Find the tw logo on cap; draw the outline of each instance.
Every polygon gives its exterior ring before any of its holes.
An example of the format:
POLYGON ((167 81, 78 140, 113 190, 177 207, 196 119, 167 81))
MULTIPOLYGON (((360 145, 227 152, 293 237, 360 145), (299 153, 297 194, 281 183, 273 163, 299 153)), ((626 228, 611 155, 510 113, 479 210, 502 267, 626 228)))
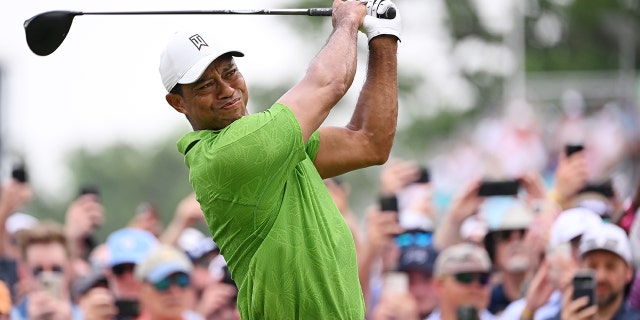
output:
POLYGON ((196 48, 200 51, 203 46, 209 46, 199 34, 196 34, 190 37, 189 38, 189 39, 196 48))

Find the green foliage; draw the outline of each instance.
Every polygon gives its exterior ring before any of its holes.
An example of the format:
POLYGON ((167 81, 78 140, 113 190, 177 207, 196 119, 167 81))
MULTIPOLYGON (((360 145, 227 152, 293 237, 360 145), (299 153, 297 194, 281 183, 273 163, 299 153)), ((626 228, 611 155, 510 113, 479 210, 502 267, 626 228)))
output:
POLYGON ((81 186, 90 185, 98 188, 105 211, 105 223, 97 235, 103 240, 111 232, 126 225, 133 217, 139 204, 147 201, 156 206, 162 219, 166 223, 170 220, 179 201, 192 191, 188 178, 188 170, 184 164, 182 155, 178 152, 176 146, 177 136, 172 136, 161 142, 141 148, 122 143, 117 143, 99 151, 80 149, 71 152, 68 157, 69 168, 72 172, 73 179, 69 187, 72 191, 69 199, 34 199, 28 212, 35 212, 37 216, 50 218, 59 221, 64 221, 64 214, 69 203, 76 197, 81 186))

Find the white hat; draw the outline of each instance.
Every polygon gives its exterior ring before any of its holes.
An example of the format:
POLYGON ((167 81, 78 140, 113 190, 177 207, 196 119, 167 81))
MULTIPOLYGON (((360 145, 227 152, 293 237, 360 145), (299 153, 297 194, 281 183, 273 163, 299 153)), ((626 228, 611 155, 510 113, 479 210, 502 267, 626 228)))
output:
POLYGON ((6 221, 5 225, 5 229, 8 234, 11 235, 15 234, 18 231, 26 229, 29 229, 33 227, 37 224, 39 220, 33 216, 24 213, 16 212, 9 216, 6 221))
POLYGON ((225 54, 241 57, 245 55, 241 52, 224 47, 221 43, 216 42, 209 36, 204 33, 181 31, 174 34, 168 42, 164 50, 161 55, 159 69, 163 84, 167 91, 171 91, 176 84, 186 84, 195 82, 215 59, 225 54))
POLYGON ((574 238, 583 234, 589 229, 594 228, 603 223, 602 218, 597 214, 589 209, 581 208, 571 208, 560 213, 551 226, 548 247, 554 247, 561 243, 570 241, 574 238))
POLYGON ((614 253, 622 258, 628 265, 632 266, 632 253, 629 239, 622 228, 612 223, 602 223, 600 226, 587 230, 583 235, 581 240, 579 250, 582 258, 586 253, 597 250, 605 250, 614 253))

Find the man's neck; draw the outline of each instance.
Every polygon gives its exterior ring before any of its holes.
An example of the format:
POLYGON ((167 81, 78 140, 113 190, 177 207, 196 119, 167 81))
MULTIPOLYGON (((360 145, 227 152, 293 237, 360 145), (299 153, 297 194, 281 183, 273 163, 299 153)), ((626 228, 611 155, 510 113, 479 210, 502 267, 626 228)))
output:
POLYGON ((526 276, 526 272, 511 273, 513 272, 504 272, 503 275, 502 285, 504 293, 510 301, 514 301, 522 297, 522 286, 524 282, 526 276))

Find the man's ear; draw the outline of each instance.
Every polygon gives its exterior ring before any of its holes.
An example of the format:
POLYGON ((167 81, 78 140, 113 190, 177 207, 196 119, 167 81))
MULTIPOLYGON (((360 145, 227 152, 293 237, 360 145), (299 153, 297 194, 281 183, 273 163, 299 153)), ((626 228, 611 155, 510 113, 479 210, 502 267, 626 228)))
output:
POLYGON ((168 93, 165 97, 168 104, 172 106, 176 111, 180 113, 185 114, 185 108, 182 97, 180 95, 172 93, 168 93))

